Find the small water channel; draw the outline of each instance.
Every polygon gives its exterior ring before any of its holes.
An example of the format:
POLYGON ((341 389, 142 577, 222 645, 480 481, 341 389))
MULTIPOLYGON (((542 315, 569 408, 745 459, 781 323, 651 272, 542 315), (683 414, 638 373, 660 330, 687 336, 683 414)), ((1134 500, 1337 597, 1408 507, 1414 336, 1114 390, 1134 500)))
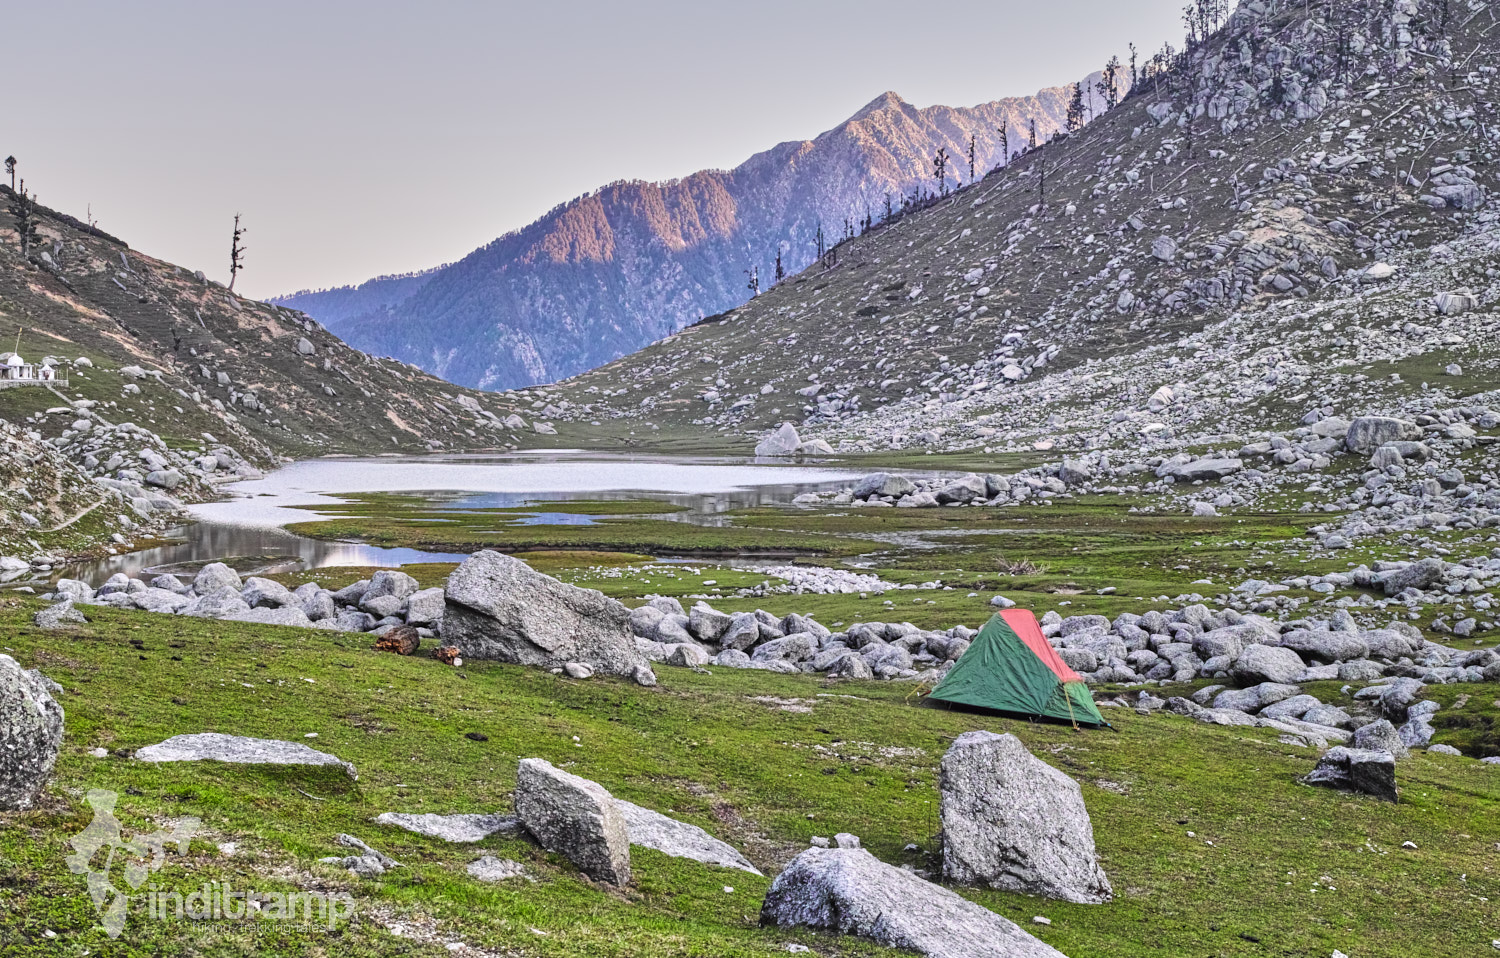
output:
POLYGON ((398 493, 418 495, 435 508, 459 510, 536 507, 516 518, 522 524, 586 524, 595 520, 588 516, 548 510, 547 503, 586 500, 658 500, 683 507, 683 511, 655 517, 709 525, 724 524, 729 510, 761 505, 785 505, 801 493, 842 487, 862 473, 834 467, 776 464, 734 458, 625 456, 585 452, 556 451, 513 455, 299 460, 261 479, 228 485, 226 500, 190 507, 195 521, 173 531, 171 544, 57 568, 51 576, 77 578, 97 585, 118 571, 134 576, 170 571, 190 572, 208 562, 233 558, 242 572, 288 572, 343 565, 396 566, 413 563, 462 561, 464 555, 315 540, 292 534, 283 526, 320 517, 319 507, 335 506, 354 493, 398 493))

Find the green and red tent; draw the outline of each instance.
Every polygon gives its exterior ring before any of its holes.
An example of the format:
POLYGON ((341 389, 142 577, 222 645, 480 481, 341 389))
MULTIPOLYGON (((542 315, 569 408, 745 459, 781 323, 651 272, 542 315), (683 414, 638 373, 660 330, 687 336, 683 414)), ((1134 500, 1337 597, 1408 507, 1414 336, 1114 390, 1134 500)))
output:
POLYGON ((926 699, 932 703, 962 706, 1057 720, 1096 727, 1109 725, 1100 714, 1083 679, 1066 664, 1048 642, 1031 610, 1007 609, 993 616, 974 638, 968 648, 926 699))

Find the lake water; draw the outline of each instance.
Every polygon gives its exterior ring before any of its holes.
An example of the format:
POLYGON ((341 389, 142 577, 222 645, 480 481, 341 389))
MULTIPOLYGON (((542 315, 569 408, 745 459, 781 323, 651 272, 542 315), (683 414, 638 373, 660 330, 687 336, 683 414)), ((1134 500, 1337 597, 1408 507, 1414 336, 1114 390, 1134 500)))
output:
POLYGON ((242 571, 287 572, 339 565, 397 566, 412 563, 462 561, 464 554, 433 553, 309 539, 286 532, 284 525, 318 518, 318 507, 335 506, 349 494, 387 492, 418 494, 440 509, 537 507, 519 520, 528 524, 588 523, 590 517, 548 511, 546 503, 585 499, 653 499, 684 506, 686 511, 659 518, 707 524, 722 524, 728 511, 749 506, 786 504, 801 493, 841 487, 863 474, 834 467, 768 464, 743 459, 704 457, 649 457, 558 451, 510 455, 359 459, 324 459, 295 462, 262 478, 225 487, 231 499, 189 507, 195 521, 175 531, 173 544, 63 567, 52 573, 97 584, 117 572, 138 575, 163 571, 191 571, 209 561, 237 556, 242 571))

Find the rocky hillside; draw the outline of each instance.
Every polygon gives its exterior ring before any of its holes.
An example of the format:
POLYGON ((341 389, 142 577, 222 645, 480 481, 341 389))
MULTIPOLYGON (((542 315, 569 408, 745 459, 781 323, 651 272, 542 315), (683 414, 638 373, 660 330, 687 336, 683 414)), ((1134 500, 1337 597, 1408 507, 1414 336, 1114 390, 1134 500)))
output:
POLYGON ((1344 1, 1329 6, 1250 0, 1201 44, 1078 134, 1059 138, 957 195, 843 244, 834 263, 815 265, 744 306, 555 388, 533 391, 580 425, 560 427, 563 439, 595 422, 620 433, 707 437, 747 451, 783 421, 845 453, 899 449, 1016 451, 1124 448, 1175 452, 1232 433, 1271 435, 1335 413, 1404 412, 1467 402, 1497 381, 1496 269, 1500 224, 1488 203, 1494 184, 1497 49, 1491 4, 1344 1))
POLYGON ((882 218, 888 198, 895 208, 918 189, 938 190, 931 165, 938 148, 947 149, 949 188, 968 180, 967 150, 972 135, 980 174, 1002 161, 1000 128, 1006 127, 1012 151, 1025 143, 1031 117, 1044 138, 1063 126, 1069 89, 1056 86, 1029 97, 1003 99, 969 108, 914 107, 892 92, 881 95, 841 125, 810 140, 783 143, 728 171, 703 171, 672 182, 620 181, 561 205, 528 227, 502 237, 455 263, 419 275, 372 280, 360 286, 291 295, 275 301, 307 312, 363 350, 395 356, 453 381, 483 388, 505 388, 553 381, 618 358, 702 318, 739 305, 749 297, 747 271, 757 268, 763 289, 773 281, 778 250, 789 273, 814 260, 820 225, 830 245, 842 237, 848 223, 882 218))
POLYGON ((17 553, 46 563, 50 551, 73 552, 112 538, 120 547, 175 513, 178 503, 211 496, 214 483, 249 475, 286 457, 502 448, 514 444, 516 432, 551 429, 508 397, 456 388, 411 366, 355 351, 303 313, 239 297, 197 274, 130 249, 122 241, 57 211, 38 207, 38 243, 22 258, 9 187, 0 186, 0 341, 33 364, 50 363, 59 375, 52 384, 0 388, 0 515, 7 531, 0 538, 0 555, 17 553))
MULTIPOLYGON (((163 437, 169 446, 212 452, 215 445, 231 445, 247 463, 264 466, 280 457, 344 453, 420 452, 436 448, 498 448, 507 445, 517 427, 532 428, 529 416, 504 397, 460 389, 401 362, 374 358, 350 347, 310 318, 286 307, 245 299, 193 272, 128 248, 123 242, 56 211, 40 209, 40 244, 23 260, 18 245, 15 217, 0 203, 0 339, 9 350, 19 338, 19 351, 29 362, 51 361, 69 386, 0 389, 0 417, 27 426, 60 448, 73 442, 79 418, 133 424, 163 437), (528 420, 503 421, 520 410, 528 420)), ((10 199, 10 189, 0 186, 0 200, 10 199)))

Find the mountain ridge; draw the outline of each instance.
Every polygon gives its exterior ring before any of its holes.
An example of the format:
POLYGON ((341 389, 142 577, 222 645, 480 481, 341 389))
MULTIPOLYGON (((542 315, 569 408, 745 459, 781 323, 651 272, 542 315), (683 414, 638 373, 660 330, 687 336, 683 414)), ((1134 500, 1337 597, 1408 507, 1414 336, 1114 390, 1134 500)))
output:
POLYGON ((349 292, 280 296, 271 301, 305 310, 360 347, 408 361, 450 380, 486 388, 504 388, 557 379, 626 354, 701 318, 741 304, 749 295, 749 273, 757 270, 762 289, 772 284, 777 250, 790 274, 816 258, 818 228, 831 246, 853 222, 881 217, 887 198, 898 209, 903 196, 923 186, 936 191, 931 159, 940 146, 950 154, 948 183, 967 178, 967 146, 974 136, 978 173, 1001 161, 999 126, 1007 128, 1012 151, 1024 141, 1026 119, 1034 117, 1043 138, 1063 126, 1068 87, 1050 87, 1028 97, 1005 98, 970 107, 916 107, 887 90, 840 124, 809 139, 784 141, 753 155, 730 170, 704 170, 668 181, 617 180, 560 204, 531 224, 509 232, 407 287, 373 281, 353 288, 376 305, 363 311, 349 309, 349 292))
POLYGON ((559 408, 560 443, 586 423, 626 434, 748 448, 786 421, 838 452, 1088 449, 1106 435, 1173 454, 1184 436, 1215 422, 1264 431, 1267 421, 1425 405, 1448 390, 1481 391, 1494 357, 1455 345, 1423 323, 1439 309, 1442 323, 1487 341, 1495 274, 1476 253, 1494 245, 1496 140, 1487 118, 1497 65, 1483 39, 1482 4, 1444 30, 1405 1, 1395 11, 1353 0, 1326 9, 1248 0, 1229 19, 1221 34, 1139 86, 1136 94, 1074 135, 1058 138, 948 199, 846 242, 828 268, 814 265, 744 305, 605 366, 530 394, 559 408), (1200 398, 1208 381, 1272 417, 1261 422, 1200 398), (1448 380, 1413 384, 1391 377, 1409 357, 1448 380))

